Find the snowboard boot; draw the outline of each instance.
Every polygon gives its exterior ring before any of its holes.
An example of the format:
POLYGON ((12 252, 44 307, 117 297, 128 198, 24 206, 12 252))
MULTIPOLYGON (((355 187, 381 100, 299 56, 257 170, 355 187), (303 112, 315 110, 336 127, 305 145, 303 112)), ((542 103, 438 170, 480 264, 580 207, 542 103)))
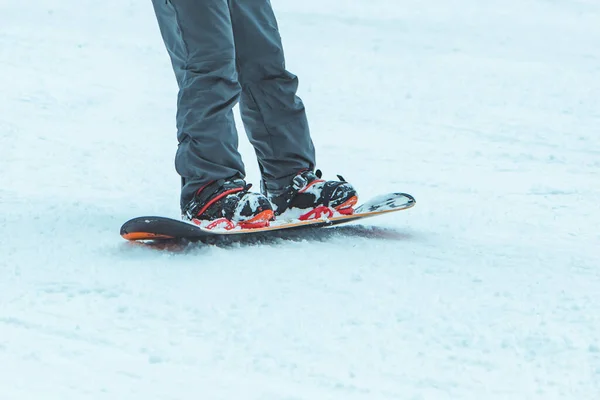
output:
POLYGON ((354 208, 358 201, 358 194, 351 184, 338 174, 339 181, 328 181, 320 179, 322 175, 320 170, 315 171, 305 170, 296 175, 292 180, 291 184, 282 190, 275 193, 267 193, 272 204, 277 218, 288 220, 292 219, 307 220, 333 216, 337 213, 345 215, 353 214, 354 208))
POLYGON ((247 184, 243 179, 233 178, 214 181, 200 188, 182 210, 183 218, 207 229, 222 228, 229 230, 239 227, 245 229, 267 227, 274 218, 274 214, 271 203, 264 195, 249 191, 251 184, 247 184))

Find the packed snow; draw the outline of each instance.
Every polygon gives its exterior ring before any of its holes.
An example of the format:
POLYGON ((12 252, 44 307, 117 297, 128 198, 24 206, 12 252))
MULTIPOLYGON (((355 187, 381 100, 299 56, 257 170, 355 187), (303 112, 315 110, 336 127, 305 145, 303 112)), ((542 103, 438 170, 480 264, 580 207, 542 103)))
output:
MULTIPOLYGON (((126 242, 118 235, 122 222, 140 215, 179 216, 179 178, 174 171, 176 82, 149 2, 105 0, 0 2, 0 400, 136 399, 151 400, 218 399, 545 399, 600 399, 600 3, 595 0, 369 0, 273 0, 290 68, 300 79, 300 95, 306 104, 320 169, 331 179, 340 173, 357 187, 362 200, 395 190, 410 193, 418 200, 414 208, 346 226, 271 239, 154 249, 126 242)), ((238 118, 248 181, 258 188, 259 170, 238 118)))

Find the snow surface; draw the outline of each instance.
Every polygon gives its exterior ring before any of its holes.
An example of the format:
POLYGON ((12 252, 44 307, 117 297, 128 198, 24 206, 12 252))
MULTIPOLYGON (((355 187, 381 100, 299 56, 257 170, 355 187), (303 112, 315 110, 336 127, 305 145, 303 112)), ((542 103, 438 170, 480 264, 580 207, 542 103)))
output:
MULTIPOLYGON (((365 198, 384 192, 405 191, 417 197, 417 207, 358 225, 283 239, 159 250, 128 244, 117 235, 122 221, 143 214, 178 215, 179 180, 173 168, 176 86, 149 2, 105 0, 1 1, 0 7, 0 399, 171 399, 599 399, 600 387, 600 3, 596 0, 369 0, 274 0, 291 71, 300 76, 300 93, 307 106, 320 167, 327 176, 344 175, 365 198)), ((250 182, 259 183, 252 149, 239 129, 250 182)))

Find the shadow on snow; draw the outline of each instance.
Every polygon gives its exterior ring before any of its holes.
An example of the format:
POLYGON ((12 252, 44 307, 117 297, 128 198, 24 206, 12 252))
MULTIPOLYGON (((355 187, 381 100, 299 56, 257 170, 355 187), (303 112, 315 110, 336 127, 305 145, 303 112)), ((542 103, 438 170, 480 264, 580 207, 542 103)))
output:
POLYGON ((400 241, 410 240, 413 236, 408 233, 389 228, 373 227, 358 225, 322 228, 310 228, 281 231, 264 232, 241 236, 212 236, 196 241, 192 241, 185 239, 178 239, 132 242, 127 242, 125 246, 141 247, 170 252, 186 252, 202 246, 215 246, 221 248, 237 248, 241 246, 272 245, 281 244, 285 242, 300 242, 305 241, 322 242, 338 238, 357 238, 377 240, 400 241))

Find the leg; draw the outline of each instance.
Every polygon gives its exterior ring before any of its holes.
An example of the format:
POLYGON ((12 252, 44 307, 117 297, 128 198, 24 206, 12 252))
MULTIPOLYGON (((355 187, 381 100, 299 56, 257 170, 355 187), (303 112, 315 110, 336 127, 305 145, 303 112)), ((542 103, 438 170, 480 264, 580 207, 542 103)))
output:
POLYGON ((284 54, 276 20, 269 0, 229 0, 235 41, 239 81, 242 87, 240 103, 241 114, 247 134, 256 151, 264 182, 269 191, 276 191, 289 184, 292 177, 303 169, 313 169, 315 165, 315 151, 311 138, 304 106, 297 94, 298 78, 285 69, 284 54))
POLYGON ((153 5, 164 42, 170 56, 179 88, 176 123, 179 144, 175 159, 176 170, 181 175, 183 184, 181 198, 182 206, 191 198, 197 189, 210 181, 237 175, 244 178, 244 167, 238 149, 238 138, 232 111, 239 98, 240 88, 237 78, 233 34, 227 0, 153 0, 153 5))

